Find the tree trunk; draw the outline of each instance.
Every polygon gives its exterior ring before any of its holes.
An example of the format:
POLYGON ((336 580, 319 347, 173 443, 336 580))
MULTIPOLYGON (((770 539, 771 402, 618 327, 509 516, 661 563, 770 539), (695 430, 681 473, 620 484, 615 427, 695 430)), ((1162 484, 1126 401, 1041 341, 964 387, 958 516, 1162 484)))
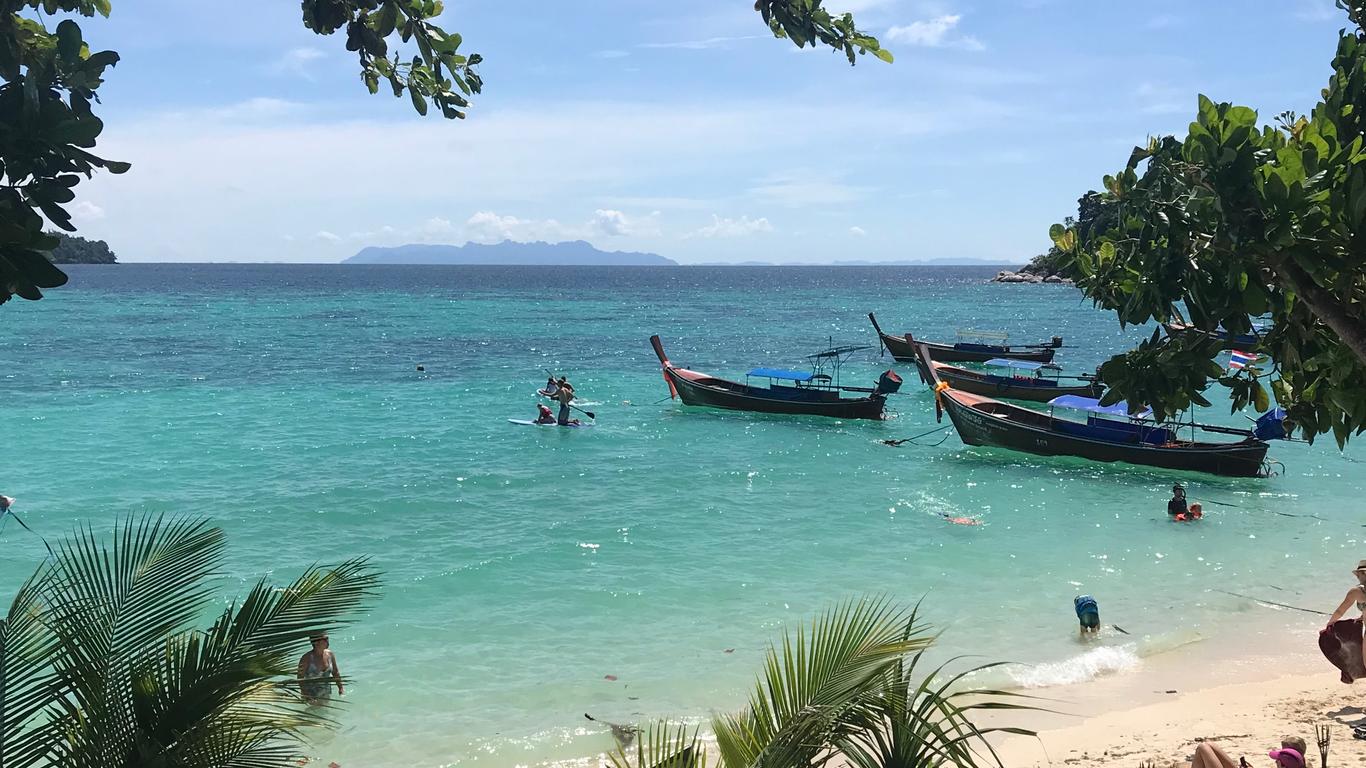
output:
POLYGON ((1302 269, 1290 259, 1278 253, 1268 254, 1268 261, 1276 273, 1289 284, 1301 300, 1308 306, 1312 313, 1332 329, 1343 343, 1353 352, 1362 366, 1366 368, 1366 325, 1343 309, 1342 302, 1331 292, 1321 287, 1302 269))

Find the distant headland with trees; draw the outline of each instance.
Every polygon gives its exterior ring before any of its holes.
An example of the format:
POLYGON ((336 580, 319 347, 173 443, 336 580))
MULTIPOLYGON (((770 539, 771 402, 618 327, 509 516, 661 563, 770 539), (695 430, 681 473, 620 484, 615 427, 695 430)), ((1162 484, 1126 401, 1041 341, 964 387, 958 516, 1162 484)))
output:
POLYGON ((59 243, 49 254, 50 261, 57 264, 117 264, 116 255, 105 241, 88 239, 63 233, 49 233, 59 238, 59 243))

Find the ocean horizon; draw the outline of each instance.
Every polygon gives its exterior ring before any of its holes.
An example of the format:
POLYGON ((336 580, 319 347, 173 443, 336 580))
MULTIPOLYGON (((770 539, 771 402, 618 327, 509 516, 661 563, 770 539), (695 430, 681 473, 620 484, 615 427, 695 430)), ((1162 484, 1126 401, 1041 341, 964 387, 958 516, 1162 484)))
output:
MULTIPOLYGON (((263 575, 283 584, 308 566, 367 554, 384 574, 381 598, 331 645, 350 681, 338 733, 313 749, 317 760, 351 766, 529 765, 580 762, 612 746, 611 734, 582 713, 625 724, 667 715, 700 722, 713 712, 741 707, 768 642, 841 598, 883 594, 913 604, 944 631, 939 652, 1021 663, 1002 672, 999 684, 1037 691, 1140 669, 1152 656, 1267 639, 1285 623, 1250 621, 1241 592, 1331 610, 1341 591, 1323 575, 1346 572, 1361 555, 1360 450, 1339 453, 1331 441, 1272 444, 1278 475, 1239 479, 967 447, 934 415, 933 397, 909 367, 882 355, 866 313, 875 312, 886 331, 949 342, 960 328, 1002 330, 1022 344, 1064 336, 1057 362, 1070 373, 1090 371, 1153 330, 1121 327, 1070 286, 988 284, 1000 265, 545 267, 131 263, 65 267, 71 283, 2 309, 8 332, 0 336, 7 456, 0 485, 29 525, 51 541, 86 523, 103 534, 129 515, 204 516, 228 532, 228 567, 216 586, 226 601, 263 575), (756 366, 799 368, 828 343, 867 345, 842 371, 843 384, 869 386, 889 367, 906 379, 882 423, 695 410, 672 401, 647 338, 658 333, 674 363, 731 379, 756 366), (531 418, 547 370, 568 375, 598 422, 591 430, 528 429, 507 420, 531 418), (1095 594, 1105 622, 1125 626, 1092 647, 1077 642, 1072 597, 1095 594), (1208 505, 1199 524, 1168 522, 1164 504, 1175 481, 1208 505), (981 526, 948 525, 944 515, 976 517, 981 526), (898 448, 881 441, 926 435, 898 448)), ((0 580, 10 594, 46 557, 42 543, 17 525, 2 528, 0 580)), ((1247 425, 1215 389, 1204 420, 1247 425)))

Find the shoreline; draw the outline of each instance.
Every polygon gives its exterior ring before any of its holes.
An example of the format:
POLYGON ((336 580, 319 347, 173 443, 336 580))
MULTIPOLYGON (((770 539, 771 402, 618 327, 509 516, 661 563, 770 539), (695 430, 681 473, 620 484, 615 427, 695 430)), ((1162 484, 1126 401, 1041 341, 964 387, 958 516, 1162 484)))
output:
MULTIPOLYGON (((1366 696, 1340 680, 1337 671, 1316 651, 1317 620, 1282 615, 1283 622, 1271 622, 1264 632, 1241 636, 1250 641, 1231 655, 1222 652, 1230 641, 1217 635, 1182 652, 1152 657, 1140 669, 1084 683, 1035 691, 1048 699, 1039 705, 1059 709, 1062 713, 1037 712, 1011 718, 1009 724, 1037 730, 1038 737, 1009 736, 992 742, 1007 767, 1026 768, 1084 763, 1088 766, 1126 766, 1152 760, 1159 768, 1187 763, 1199 741, 1212 741, 1236 760, 1242 755, 1255 767, 1271 764, 1265 756, 1285 736, 1300 736, 1309 746, 1308 765, 1316 765, 1315 725, 1331 725, 1330 762, 1366 762, 1366 741, 1352 738, 1351 726, 1366 722, 1366 696)), ((1007 724, 1003 719, 978 725, 1007 724)))
MULTIPOLYGON (((1366 723, 1366 695, 1340 681, 1337 671, 1317 652, 1318 619, 1250 602, 1245 621, 1229 621, 1196 641, 1143 657, 1138 667, 1104 674, 1082 682, 1010 689, 1035 700, 1028 703, 1048 711, 1007 711, 988 714, 977 721, 978 727, 1019 727, 1037 731, 1037 737, 1009 735, 989 740, 1006 768, 1047 768, 1058 765, 1134 767, 1136 763, 1154 761, 1157 768, 1187 763, 1198 742, 1212 741, 1236 760, 1243 755, 1254 768, 1271 765, 1264 755, 1285 736, 1300 736, 1309 744, 1308 766, 1316 766, 1315 725, 1332 725, 1331 763, 1366 763, 1366 740, 1353 739, 1351 726, 1366 723), (1256 628, 1244 632, 1244 623, 1256 628)), ((604 752, 573 760, 543 762, 540 766, 611 766, 604 752)), ((703 737, 709 752, 713 751, 709 736, 703 737)), ((1095 648, 1118 647, 1121 641, 1095 648)))

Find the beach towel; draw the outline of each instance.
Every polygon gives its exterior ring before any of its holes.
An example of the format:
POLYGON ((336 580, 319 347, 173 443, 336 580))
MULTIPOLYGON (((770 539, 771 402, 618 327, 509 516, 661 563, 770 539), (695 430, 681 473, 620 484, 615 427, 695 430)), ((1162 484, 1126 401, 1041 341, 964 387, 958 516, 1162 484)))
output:
POLYGON ((1363 625, 1360 619, 1339 621, 1321 631, 1318 643, 1321 651, 1327 660, 1340 670, 1342 682, 1350 684, 1357 679, 1366 678, 1366 667, 1363 663, 1361 644, 1363 635, 1363 625))

